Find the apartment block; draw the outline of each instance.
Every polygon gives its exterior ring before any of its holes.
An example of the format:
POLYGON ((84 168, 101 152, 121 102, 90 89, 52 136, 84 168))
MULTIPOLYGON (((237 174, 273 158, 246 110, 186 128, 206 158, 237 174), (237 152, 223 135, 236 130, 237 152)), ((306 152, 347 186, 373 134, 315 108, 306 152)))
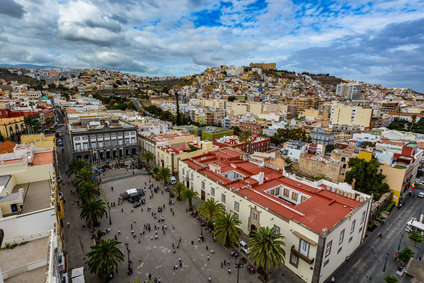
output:
POLYGON ((240 141, 238 136, 227 136, 216 139, 213 140, 213 144, 219 146, 220 148, 229 147, 237 149, 247 153, 252 154, 255 152, 264 152, 270 149, 270 138, 261 137, 257 135, 252 135, 252 141, 247 142, 245 141, 240 141))
POLYGON ((331 111, 330 124, 330 129, 336 125, 352 126, 356 126, 365 128, 369 128, 372 119, 373 109, 368 109, 358 106, 348 106, 341 104, 333 104, 331 111))
POLYGON ((343 83, 336 86, 336 95, 342 97, 344 97, 351 100, 359 100, 360 98, 362 88, 362 84, 350 83, 347 84, 343 83))

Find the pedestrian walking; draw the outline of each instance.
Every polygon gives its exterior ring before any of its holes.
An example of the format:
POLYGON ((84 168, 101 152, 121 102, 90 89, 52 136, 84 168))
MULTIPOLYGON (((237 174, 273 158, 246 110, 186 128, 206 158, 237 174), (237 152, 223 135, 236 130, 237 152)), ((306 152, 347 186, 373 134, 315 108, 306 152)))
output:
POLYGON ((67 226, 69 229, 70 225, 70 222, 67 222, 67 226))
POLYGON ((208 262, 210 258, 208 254, 207 257, 208 262))
POLYGON ((136 219, 134 219, 133 222, 136 223, 136 219))
POLYGON ((123 208, 121 208, 121 212, 123 213, 123 208))
POLYGON ((182 240, 180 236, 179 238, 179 242, 180 244, 182 240))
POLYGON ((191 241, 193 247, 194 244, 194 241, 191 241))
POLYGON ((209 282, 211 282, 211 276, 208 277, 209 282))
POLYGON ((206 246, 206 250, 209 250, 208 247, 209 246, 206 246))
POLYGON ((114 235, 115 239, 115 241, 117 241, 117 237, 115 233, 115 237, 114 235))
POLYGON ((133 229, 133 225, 131 224, 130 223, 131 229, 133 229))
POLYGON ((113 193, 113 187, 112 185, 111 190, 113 193))

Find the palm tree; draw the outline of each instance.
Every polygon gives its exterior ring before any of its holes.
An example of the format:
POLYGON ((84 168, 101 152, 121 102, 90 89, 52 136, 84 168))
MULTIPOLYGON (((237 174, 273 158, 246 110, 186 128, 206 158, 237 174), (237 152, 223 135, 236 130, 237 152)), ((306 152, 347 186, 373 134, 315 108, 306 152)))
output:
POLYGON ((251 253, 249 256, 253 261, 258 268, 262 268, 264 272, 266 281, 266 269, 270 269, 271 261, 275 268, 278 268, 278 265, 285 262, 285 251, 283 247, 285 245, 284 238, 285 237, 278 233, 277 234, 275 228, 264 227, 260 227, 257 231, 253 231, 253 235, 249 241, 249 250, 251 253))
POLYGON ((177 195, 177 199, 180 200, 181 200, 181 193, 187 189, 185 185, 183 184, 185 183, 179 182, 176 185, 175 183, 173 190, 172 188, 172 192, 176 194, 177 195))
POLYGON ((68 176, 68 177, 83 169, 90 169, 91 167, 87 160, 79 158, 77 159, 72 161, 67 172, 68 176))
POLYGON ((80 216, 80 217, 84 219, 88 222, 89 220, 94 226, 95 222, 96 224, 98 219, 103 217, 106 213, 106 208, 104 202, 100 200, 92 199, 82 205, 82 210, 80 216))
POLYGON ((74 181, 74 186, 78 188, 79 188, 86 184, 94 184, 98 181, 97 180, 94 176, 93 178, 93 173, 92 169, 82 169, 76 173, 76 177, 74 181))
POLYGON ((192 198, 193 198, 199 195, 197 192, 191 189, 184 189, 186 190, 182 191, 181 196, 184 201, 187 200, 189 201, 189 209, 191 212, 192 208, 192 198))
POLYGON ((162 167, 161 169, 160 167, 158 174, 157 173, 158 178, 164 182, 164 187, 166 186, 166 182, 169 180, 172 175, 171 171, 170 169, 166 167, 162 167))
POLYGON ((251 142, 253 139, 251 132, 247 130, 244 130, 240 133, 239 138, 240 141, 251 142))
POLYGON ((241 234, 242 234, 242 230, 239 226, 241 225, 241 221, 234 216, 234 215, 230 213, 225 212, 217 218, 215 225, 215 230, 214 235, 219 242, 227 247, 234 244, 238 242, 241 234))
POLYGON ((99 277, 103 278, 114 271, 114 269, 118 267, 118 264, 124 260, 124 256, 119 245, 121 243, 112 239, 107 240, 100 240, 98 244, 99 245, 91 246, 91 251, 86 255, 89 259, 88 266, 91 273, 97 273, 99 277))
POLYGON ((417 115, 412 115, 411 118, 412 121, 411 126, 409 131, 411 132, 414 124, 415 124, 417 117, 417 115))
POLYGON ((99 188, 95 185, 90 183, 86 183, 88 184, 83 184, 80 188, 79 186, 78 196, 80 200, 84 203, 92 199, 94 199, 100 196, 100 192, 99 188))
POLYGON ((155 159, 155 155, 151 152, 149 152, 147 151, 142 154, 140 159, 142 160, 146 160, 147 164, 148 172, 150 169, 150 161, 153 161, 153 163, 155 159))
POLYGON ((224 206, 217 201, 212 198, 210 198, 206 200, 199 206, 198 210, 200 214, 206 218, 207 223, 210 228, 212 228, 212 220, 214 220, 214 218, 219 217, 224 211, 224 206))
POLYGON ((158 176, 160 169, 159 167, 154 167, 152 170, 152 172, 155 178, 158 179, 160 178, 158 176))
POLYGON ((35 104, 35 102, 31 101, 29 103, 30 108, 31 106, 32 111, 33 111, 33 107, 35 104))

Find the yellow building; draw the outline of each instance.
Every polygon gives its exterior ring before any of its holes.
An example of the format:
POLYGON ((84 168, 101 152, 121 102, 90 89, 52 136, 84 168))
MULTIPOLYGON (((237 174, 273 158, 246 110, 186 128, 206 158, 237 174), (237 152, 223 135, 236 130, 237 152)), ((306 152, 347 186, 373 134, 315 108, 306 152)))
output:
POLYGON ((331 111, 330 126, 335 125, 357 126, 361 126, 366 128, 370 128, 371 118, 372 120, 373 109, 368 109, 356 106, 355 107, 347 106, 340 104, 334 104, 331 111))
POLYGON ((324 120, 329 118, 329 114, 327 110, 319 110, 311 108, 310 109, 306 109, 298 116, 302 116, 317 119, 324 120))
POLYGON ((27 144, 31 143, 37 148, 56 148, 56 142, 55 144, 56 139, 54 134, 50 134, 46 135, 42 134, 26 135, 22 135, 21 138, 21 143, 23 143, 27 144))
POLYGON ((0 121, 0 132, 2 136, 6 139, 16 142, 16 143, 19 142, 19 138, 21 134, 25 131, 24 117, 16 117, 14 118, 1 118, 0 121))
POLYGON ((189 143, 185 142, 172 145, 157 146, 156 151, 156 163, 160 166, 165 167, 170 169, 173 175, 178 175, 178 161, 181 160, 201 155, 209 152, 214 150, 218 150, 220 146, 215 146, 212 142, 208 141, 202 141, 198 142, 194 141, 189 143))

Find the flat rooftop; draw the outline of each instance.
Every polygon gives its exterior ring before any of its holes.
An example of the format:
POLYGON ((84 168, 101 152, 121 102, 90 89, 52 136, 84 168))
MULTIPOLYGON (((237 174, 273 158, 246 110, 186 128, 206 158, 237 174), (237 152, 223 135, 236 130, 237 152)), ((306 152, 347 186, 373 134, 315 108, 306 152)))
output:
MULTIPOLYGON (((17 246, 13 249, 5 249, 0 252, 0 267, 2 272, 6 272, 19 269, 27 266, 37 261, 46 259, 48 255, 49 237, 44 238, 40 239, 29 242, 21 246, 17 246)), ((25 282, 45 282, 45 273, 47 270, 47 266, 30 271, 22 273, 9 279, 5 280, 6 283, 25 282)))
POLYGON ((23 210, 22 213, 27 213, 51 207, 51 191, 48 180, 44 180, 42 181, 27 183, 19 184, 14 187, 11 193, 17 193, 22 187, 24 190, 24 194, 25 198, 23 206, 23 210))

